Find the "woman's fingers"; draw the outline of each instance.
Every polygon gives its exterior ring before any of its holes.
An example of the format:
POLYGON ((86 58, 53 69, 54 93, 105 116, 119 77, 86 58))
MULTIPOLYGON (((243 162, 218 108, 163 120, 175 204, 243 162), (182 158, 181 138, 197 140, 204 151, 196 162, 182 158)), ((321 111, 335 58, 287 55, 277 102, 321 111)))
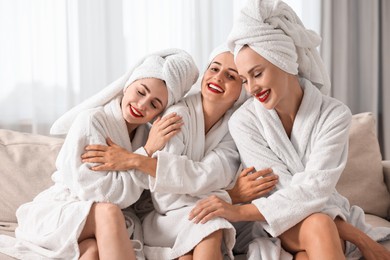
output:
POLYGON ((165 134, 165 138, 167 142, 174 136, 179 132, 180 132, 180 129, 179 129, 172 131, 166 135, 165 134))
POLYGON ((174 131, 180 130, 182 125, 183 125, 183 122, 178 123, 172 124, 165 128, 161 130, 162 136, 165 136, 169 134, 174 131))
POLYGON ((101 151, 88 151, 84 153, 81 156, 82 160, 83 159, 98 157, 103 157, 105 153, 101 151))
POLYGON ((203 224, 214 218, 219 217, 228 217, 224 215, 225 209, 225 207, 231 206, 232 205, 224 201, 218 197, 214 195, 211 196, 198 202, 194 208, 191 211, 189 215, 189 220, 191 220, 195 223, 201 223, 203 224))
POLYGON ((97 166, 91 167, 91 170, 96 171, 107 171, 111 170, 111 166, 110 168, 109 166, 105 164, 102 164, 97 166))
POLYGON ((103 158, 105 157, 92 157, 88 158, 82 159, 82 162, 85 163, 104 163, 107 161, 103 158))
POLYGON ((87 145, 85 148, 86 151, 105 151, 107 150, 107 146, 103 145, 87 145))
POLYGON ((162 118, 158 125, 160 131, 161 130, 167 129, 166 130, 172 129, 172 125, 174 129, 175 128, 181 127, 182 123, 182 119, 181 116, 175 114, 174 116, 167 115, 169 116, 162 118))
POLYGON ((195 218, 198 219, 198 216, 203 213, 204 215, 206 209, 209 207, 210 203, 210 197, 205 198, 197 202, 194 208, 190 211, 189 218, 191 220, 195 218))
POLYGON ((275 188, 275 186, 271 186, 271 187, 264 189, 259 190, 257 194, 256 198, 262 197, 266 195, 275 188))
POLYGON ((260 170, 248 175, 248 177, 250 180, 254 180, 264 176, 268 174, 274 173, 272 172, 274 171, 270 168, 268 168, 260 170))
POLYGON ((107 137, 106 140, 107 143, 109 147, 110 146, 117 145, 110 139, 112 138, 107 137))
POLYGON ((246 168, 241 171, 240 176, 242 177, 246 176, 250 173, 254 171, 254 167, 252 166, 253 167, 246 168))

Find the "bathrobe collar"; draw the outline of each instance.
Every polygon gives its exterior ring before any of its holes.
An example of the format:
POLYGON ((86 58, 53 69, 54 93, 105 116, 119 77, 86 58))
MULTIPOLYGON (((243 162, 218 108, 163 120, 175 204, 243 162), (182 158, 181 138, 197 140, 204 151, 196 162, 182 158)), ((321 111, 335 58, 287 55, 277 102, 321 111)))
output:
POLYGON ((127 128, 126 123, 122 115, 121 105, 122 96, 119 96, 104 106, 104 110, 107 115, 107 119, 111 127, 116 129, 107 129, 110 133, 110 131, 114 132, 124 133, 120 135, 115 135, 109 136, 113 142, 118 144, 122 144, 122 147, 129 151, 134 151, 145 144, 146 139, 147 141, 148 129, 148 125, 146 124, 138 126, 135 130, 136 131, 133 139, 131 142, 127 128), (119 139, 116 140, 114 136, 119 139))
POLYGON ((263 126, 265 138, 267 140, 270 147, 286 164, 290 166, 290 173, 300 172, 304 170, 304 165, 303 165, 305 153, 308 146, 312 130, 320 114, 322 94, 319 91, 310 81, 303 78, 299 80, 304 93, 300 107, 295 118, 291 135, 291 138, 289 138, 283 127, 282 123, 277 113, 274 109, 268 110, 259 102, 254 102, 255 111, 263 126), (282 142, 285 146, 279 146, 282 142), (274 130, 278 128, 278 132, 274 130))

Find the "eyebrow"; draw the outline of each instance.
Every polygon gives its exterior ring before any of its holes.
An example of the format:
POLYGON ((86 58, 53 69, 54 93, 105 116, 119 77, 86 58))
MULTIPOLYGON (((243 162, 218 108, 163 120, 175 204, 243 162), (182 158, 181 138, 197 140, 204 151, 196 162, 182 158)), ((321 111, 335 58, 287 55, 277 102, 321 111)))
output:
MULTIPOLYGON (((145 88, 145 89, 149 94, 151 92, 149 88, 147 87, 148 86, 143 83, 140 84, 145 88)), ((153 98, 156 100, 161 104, 162 107, 163 105, 162 101, 158 98, 153 98)))
MULTIPOLYGON (((228 68, 228 70, 230 70, 238 74, 238 71, 232 68, 228 68)), ((221 66, 222 66, 222 64, 216 61, 215 61, 211 63, 215 63, 221 66)))
POLYGON ((248 71, 248 74, 250 74, 256 69, 260 67, 262 70, 263 68, 263 66, 261 65, 257 65, 255 66, 248 71))

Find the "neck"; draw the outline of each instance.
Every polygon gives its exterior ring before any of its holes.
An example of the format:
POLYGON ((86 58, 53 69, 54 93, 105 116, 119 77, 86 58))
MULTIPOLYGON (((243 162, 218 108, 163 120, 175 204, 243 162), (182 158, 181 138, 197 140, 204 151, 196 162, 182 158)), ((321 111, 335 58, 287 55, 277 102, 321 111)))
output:
POLYGON ((285 98, 284 102, 277 107, 275 107, 276 112, 277 112, 287 134, 290 138, 294 121, 299 109, 303 96, 303 91, 301 87, 297 76, 291 76, 291 80, 289 82, 288 87, 290 91, 288 98, 285 98))
POLYGON ((135 125, 129 124, 127 122, 127 127, 130 139, 131 140, 132 140, 134 136, 136 131, 135 131, 138 126, 139 125, 135 125))
POLYGON ((212 127, 222 118, 228 109, 232 107, 232 105, 223 103, 210 102, 202 97, 202 105, 204 117, 205 129, 205 134, 207 134, 212 127))

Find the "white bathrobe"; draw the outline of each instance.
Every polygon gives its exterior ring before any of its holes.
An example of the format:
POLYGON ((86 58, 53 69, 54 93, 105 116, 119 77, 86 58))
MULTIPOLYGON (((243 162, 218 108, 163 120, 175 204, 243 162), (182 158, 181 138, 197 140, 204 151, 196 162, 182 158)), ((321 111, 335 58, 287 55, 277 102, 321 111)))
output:
MULTIPOLYGON (((350 207, 348 200, 336 192, 335 186, 346 164, 348 149, 348 138, 351 115, 349 108, 335 99, 324 95, 306 79, 300 79, 300 83, 304 91, 303 99, 295 119, 290 139, 287 135, 275 110, 266 110, 258 100, 252 98, 245 103, 233 114, 229 123, 229 129, 240 153, 242 163, 244 167, 254 166, 258 170, 269 167, 279 176, 279 181, 276 191, 269 196, 257 199, 252 202, 265 217, 266 222, 259 222, 264 229, 273 237, 277 237, 311 214, 317 212, 322 212, 334 218, 338 216, 361 229, 375 240, 385 239, 390 233, 390 229, 380 228, 372 228, 364 224, 364 212, 357 206, 350 207)), ((261 237, 252 243, 258 242, 258 246, 251 244, 249 250, 248 259, 266 259, 271 255, 279 257, 286 254, 280 249, 280 240, 261 237), (269 247, 270 240, 276 248, 269 247)), ((346 256, 354 254, 355 247, 348 242, 346 256)))
POLYGON ((182 116, 184 124, 181 129, 180 133, 173 137, 162 151, 156 152, 153 156, 158 158, 156 178, 149 178, 155 210, 148 214, 142 223, 145 242, 144 252, 147 259, 174 259, 192 250, 201 240, 217 230, 224 229, 223 251, 231 258, 233 257, 231 252, 235 239, 235 231, 232 225, 224 219, 218 218, 203 224, 196 224, 188 220, 189 213, 198 200, 214 194, 230 202, 230 197, 224 189, 233 181, 239 166, 239 156, 233 140, 230 135, 227 123, 232 111, 227 112, 224 117, 215 124, 205 137, 204 118, 200 93, 195 93, 176 105, 169 108, 167 113, 175 112, 182 116))
MULTIPOLYGON (((16 213, 19 225, 15 232, 16 239, 4 236, 0 237, 0 251, 21 259, 79 259, 78 238, 83 228, 93 202, 110 202, 117 205, 122 209, 129 207, 140 197, 144 184, 137 181, 143 179, 143 174, 132 170, 120 172, 116 171, 90 171, 91 164, 81 162, 81 155, 84 151, 85 146, 89 144, 106 144, 105 138, 109 137, 116 143, 128 150, 145 155, 145 151, 142 147, 146 140, 148 133, 147 126, 141 126, 136 129, 136 134, 131 144, 126 124, 122 116, 120 105, 121 97, 117 97, 106 105, 84 111, 76 119, 70 129, 56 161, 57 170, 52 176, 54 185, 36 196, 33 201, 20 206, 16 213), (4 244, 8 244, 8 248, 4 248, 4 244), (138 178, 132 178, 137 174, 138 178)), ((133 227, 140 221, 127 209, 125 214, 129 235, 134 231, 133 242, 142 240, 141 227, 133 227)), ((137 252, 137 257, 143 259, 142 251, 137 252)), ((138 249, 142 250, 142 245, 138 245, 138 249)))

